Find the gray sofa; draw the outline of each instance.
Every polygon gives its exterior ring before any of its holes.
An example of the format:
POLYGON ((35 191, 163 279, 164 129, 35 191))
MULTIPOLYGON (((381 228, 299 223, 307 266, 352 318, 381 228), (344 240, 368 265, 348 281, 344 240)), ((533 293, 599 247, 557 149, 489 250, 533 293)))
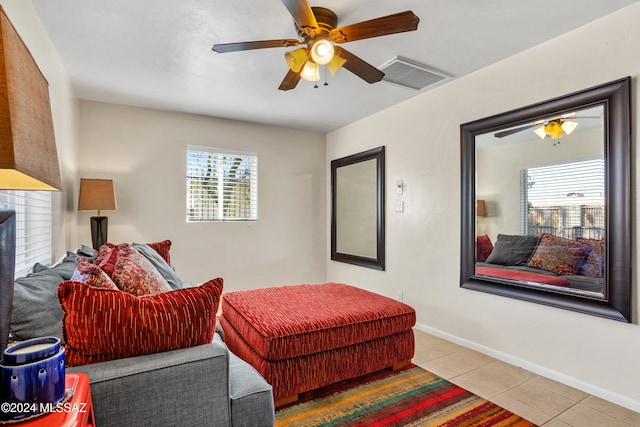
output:
MULTIPOLYGON (((96 424, 98 427, 189 426, 244 426, 257 427, 274 425, 274 404, 271 386, 248 364, 230 352, 224 342, 222 329, 218 326, 212 343, 188 348, 67 368, 68 373, 79 372, 86 373, 89 377, 96 424)), ((70 252, 54 266, 35 265, 32 273, 15 281, 11 327, 12 340, 19 340, 45 336, 62 337, 62 309, 58 301, 57 292, 59 283, 71 278, 77 259, 81 256, 90 258, 95 256, 93 249, 83 246, 75 252, 70 252)), ((159 269, 170 278, 176 273, 166 264, 159 269)), ((192 286, 181 282, 178 287, 192 286)))
POLYGON ((69 368, 67 372, 81 372, 89 375, 96 425, 100 427, 133 426, 238 426, 257 427, 274 425, 274 407, 271 387, 253 368, 228 350, 220 335, 216 333, 214 341, 210 344, 162 353, 141 356, 69 368))

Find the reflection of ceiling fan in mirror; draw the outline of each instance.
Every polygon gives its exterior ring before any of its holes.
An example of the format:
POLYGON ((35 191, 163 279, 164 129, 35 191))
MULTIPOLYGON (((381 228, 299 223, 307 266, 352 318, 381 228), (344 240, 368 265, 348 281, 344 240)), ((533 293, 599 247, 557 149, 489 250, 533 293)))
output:
POLYGON ((284 54, 290 69, 278 89, 286 91, 295 88, 301 78, 316 82, 320 79, 320 65, 325 65, 333 75, 343 66, 351 72, 369 83, 380 81, 384 76, 383 72, 341 47, 333 45, 359 40, 416 30, 420 19, 411 11, 407 11, 337 28, 337 15, 329 9, 310 6, 307 0, 281 0, 292 16, 300 39, 285 39, 216 44, 212 47, 215 52, 222 53, 256 49, 307 45, 284 54))
POLYGON ((578 125, 577 119, 596 118, 600 119, 600 116, 584 116, 576 117, 575 113, 570 113, 555 117, 546 120, 540 120, 530 124, 498 132, 493 135, 497 138, 501 138, 530 129, 535 128, 534 133, 543 140, 548 136, 552 139, 556 140, 573 132, 578 125))

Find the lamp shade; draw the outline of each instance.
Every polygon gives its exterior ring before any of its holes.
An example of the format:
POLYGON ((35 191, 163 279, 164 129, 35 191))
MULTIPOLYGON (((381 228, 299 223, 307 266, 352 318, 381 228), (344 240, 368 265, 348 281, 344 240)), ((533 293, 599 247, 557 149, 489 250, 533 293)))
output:
POLYGON ((285 52, 285 58, 288 65, 292 71, 296 72, 300 72, 300 71, 307 60, 308 56, 307 50, 304 48, 300 48, 293 51, 285 52))
POLYGON ((302 69, 300 73, 301 78, 310 81, 315 82, 313 81, 318 81, 320 77, 318 64, 311 61, 307 61, 302 69))
POLYGON ((337 55, 334 55, 330 62, 326 64, 326 66, 330 71, 332 76, 334 76, 339 69, 347 62, 347 60, 337 55))
POLYGON ((563 121, 561 125, 561 127, 565 133, 567 135, 571 134, 575 129, 578 125, 578 123, 574 121, 563 121))
POLYGON ((78 206, 79 211, 97 210, 99 216, 101 210, 108 210, 113 211, 117 210, 115 192, 113 181, 108 179, 81 179, 80 186, 80 190, 78 206))
POLYGON ((485 200, 477 200, 477 214, 476 212, 477 217, 487 217, 486 204, 485 200))
POLYGON ((4 9, 0 8, 0 189, 23 190, 58 190, 62 189, 52 118, 48 84, 27 48, 6 15, 4 9))
MULTIPOLYGON (((0 189, 15 190, 61 190, 62 186, 56 148, 48 85, 31 54, 11 23, 2 7, 0 5, 0 189)), ((2 361, 9 335, 14 285, 13 279, 15 264, 16 242, 16 215, 14 211, 2 209, 0 213, 0 361, 2 361)))

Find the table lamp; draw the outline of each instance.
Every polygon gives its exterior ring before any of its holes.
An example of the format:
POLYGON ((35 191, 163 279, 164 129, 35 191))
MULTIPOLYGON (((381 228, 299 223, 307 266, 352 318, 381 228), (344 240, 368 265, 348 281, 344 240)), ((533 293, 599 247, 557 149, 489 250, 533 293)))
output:
MULTIPOLYGON (((32 56, 6 15, 4 10, 0 5, 0 189, 9 190, 60 190, 62 186, 59 169, 49 94, 48 83, 40 71, 32 56)), ((0 214, 0 355, 4 354, 8 341, 10 326, 13 296, 16 236, 15 227, 15 212, 9 209, 1 209, 0 214)))
POLYGON ((114 185, 112 180, 104 179, 81 179, 78 207, 78 211, 97 211, 97 215, 90 218, 91 224, 92 244, 94 249, 98 250, 102 245, 108 241, 108 217, 100 214, 102 210, 117 211, 114 185))

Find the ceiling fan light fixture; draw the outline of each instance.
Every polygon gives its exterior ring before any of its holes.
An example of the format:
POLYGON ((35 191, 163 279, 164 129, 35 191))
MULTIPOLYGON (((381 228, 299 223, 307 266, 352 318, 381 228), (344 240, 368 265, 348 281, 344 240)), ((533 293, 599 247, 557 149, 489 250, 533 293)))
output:
POLYGON ((300 72, 300 76, 301 78, 309 81, 316 82, 320 79, 319 65, 311 61, 307 61, 302 68, 300 72))
POLYGON ((301 70, 307 61, 308 57, 308 53, 306 48, 300 48, 293 51, 285 52, 285 59, 289 68, 293 71, 297 73, 301 70))
POLYGON ((337 55, 334 55, 334 56, 330 62, 326 64, 326 66, 329 70, 330 71, 332 76, 334 76, 339 69, 347 62, 347 60, 337 55))
POLYGON ((544 127, 545 132, 553 139, 558 139, 565 135, 566 134, 565 132, 560 125, 557 120, 554 120, 550 122, 544 127))
POLYGON ((565 134, 568 135, 572 133, 578 125, 578 123, 574 121, 563 121, 561 125, 561 127, 565 134))
POLYGON ((545 130, 545 126, 541 126, 534 130, 534 133, 540 137, 541 139, 545 139, 545 138, 547 134, 545 130))
POLYGON ((312 43, 311 48, 311 57, 316 64, 324 65, 329 63, 333 59, 335 51, 334 47, 332 43, 325 39, 320 39, 312 43))

